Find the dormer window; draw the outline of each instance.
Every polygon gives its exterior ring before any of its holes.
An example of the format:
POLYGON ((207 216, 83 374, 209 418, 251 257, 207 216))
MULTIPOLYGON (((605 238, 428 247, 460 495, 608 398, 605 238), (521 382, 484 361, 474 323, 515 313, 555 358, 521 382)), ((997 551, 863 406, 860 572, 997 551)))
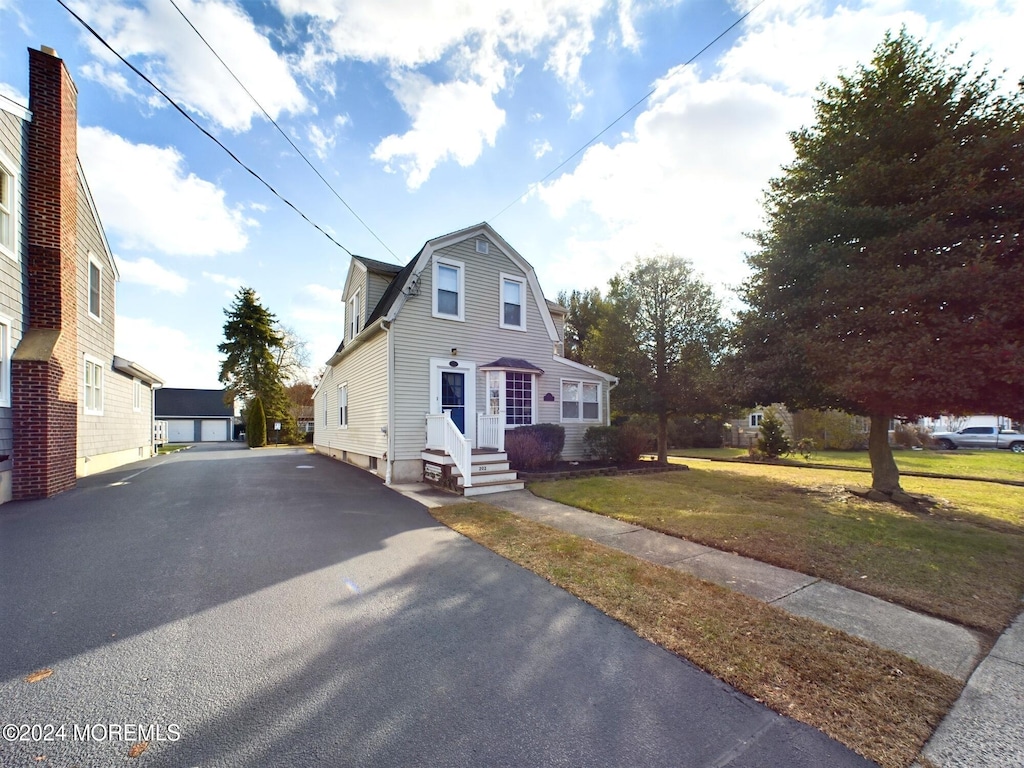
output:
POLYGON ((433 264, 433 317, 464 321, 465 287, 465 268, 463 263, 447 259, 435 257, 433 264))
POLYGON ((501 278, 500 317, 500 327, 505 329, 526 330, 525 313, 526 282, 524 278, 510 275, 502 274, 501 278))
POLYGON ((358 290, 349 300, 348 305, 348 318, 349 332, 348 336, 350 340, 354 339, 361 329, 360 326, 360 295, 358 290))

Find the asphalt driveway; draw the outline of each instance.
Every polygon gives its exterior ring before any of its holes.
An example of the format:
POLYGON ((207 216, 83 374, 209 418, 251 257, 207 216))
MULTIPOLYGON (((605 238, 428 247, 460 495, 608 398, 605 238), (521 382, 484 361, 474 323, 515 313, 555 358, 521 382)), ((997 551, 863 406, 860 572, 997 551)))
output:
POLYGON ((777 715, 546 582, 437 524, 419 504, 392 492, 364 471, 294 449, 250 451, 232 446, 205 446, 85 479, 76 490, 50 500, 7 504, 0 511, 0 766, 403 766, 856 766, 866 762, 813 729, 777 715), (150 741, 136 761, 126 756, 134 741, 150 741), (53 669, 50 677, 30 684, 23 678, 39 669, 53 669))

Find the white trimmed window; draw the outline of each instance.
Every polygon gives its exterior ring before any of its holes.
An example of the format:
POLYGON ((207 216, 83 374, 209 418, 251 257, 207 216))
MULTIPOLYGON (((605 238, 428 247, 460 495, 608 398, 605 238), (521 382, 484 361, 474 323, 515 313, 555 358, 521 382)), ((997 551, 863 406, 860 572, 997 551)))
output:
POLYGON ((361 329, 360 326, 360 293, 358 291, 348 300, 348 319, 349 331, 348 336, 349 340, 354 339, 361 329))
POLYGON ((88 415, 103 415, 103 365, 99 360, 86 356, 84 360, 84 413, 88 415))
POLYGON ((489 254, 489 241, 482 239, 477 239, 475 244, 476 252, 482 254, 489 254))
POLYGON ((0 252, 12 259, 19 260, 16 243, 17 237, 17 207, 16 203, 17 189, 17 177, 14 171, 14 167, 7 161, 4 155, 0 153, 0 252))
POLYGON ((99 322, 101 318, 102 264, 90 253, 88 267, 89 271, 88 278, 88 305, 89 315, 99 322))
POLYGON ((0 316, 0 407, 11 407, 11 336, 12 324, 10 319, 0 316))
POLYGON ((535 424, 536 397, 535 374, 519 371, 488 370, 486 375, 487 403, 487 412, 492 415, 505 414, 505 427, 535 424))
POLYGON ((600 421, 600 383, 575 380, 563 380, 561 384, 562 397, 561 404, 561 421, 600 421))
POLYGON ((142 382, 138 379, 133 379, 133 412, 140 412, 142 409, 142 382))
POLYGON ((753 412, 749 414, 749 419, 748 423, 750 428, 759 428, 763 420, 763 412, 753 412))
POLYGON ((525 305, 526 291, 526 282, 525 278, 505 274, 501 274, 500 321, 500 328, 526 331, 525 305))
POLYGON ((329 407, 327 395, 327 391, 326 389, 322 392, 323 412, 323 423, 326 428, 328 423, 328 419, 329 407))
POLYGON ((434 317, 463 321, 465 306, 465 268, 463 263, 438 257, 433 259, 433 305, 432 312, 434 317))
POLYGON ((348 393, 347 382, 338 386, 338 402, 339 426, 347 429, 349 416, 348 399, 348 393))

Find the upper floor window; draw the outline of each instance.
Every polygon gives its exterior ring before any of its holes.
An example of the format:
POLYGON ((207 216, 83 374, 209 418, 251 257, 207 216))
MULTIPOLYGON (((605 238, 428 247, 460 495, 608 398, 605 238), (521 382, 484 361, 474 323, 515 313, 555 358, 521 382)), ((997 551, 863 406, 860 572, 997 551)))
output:
POLYGON ((142 382, 138 379, 133 379, 133 412, 140 412, 142 408, 142 382))
POLYGON ((349 412, 348 405, 348 390, 347 383, 342 383, 338 388, 339 427, 348 427, 349 412))
POLYGON ((760 427, 763 419, 763 412, 754 412, 749 414, 749 427, 754 428, 760 427))
POLYGON ((11 402, 11 322, 8 318, 0 316, 0 406, 10 407, 11 402))
POLYGON ((464 321, 465 289, 465 266, 460 262, 435 257, 433 263, 433 316, 464 321))
POLYGON ((600 420, 600 384, 582 381, 562 380, 562 421, 595 420, 600 420))
POLYGON ((489 254, 489 241, 481 239, 477 239, 475 245, 477 253, 484 254, 489 254))
POLYGON ((501 274, 501 310, 500 327, 509 329, 526 330, 525 313, 526 282, 524 278, 501 274))
POLYGON ((15 241, 15 236, 17 213, 15 202, 16 188, 16 177, 12 168, 4 161, 4 156, 0 153, 0 251, 12 259, 18 259, 15 241))
POLYGON ((84 360, 84 413, 91 415, 103 415, 103 366, 99 361, 87 356, 84 360))
POLYGON ((89 314, 97 320, 101 320, 101 300, 102 278, 102 266, 90 253, 89 262, 88 291, 88 300, 89 314))
POLYGON ((358 291, 349 299, 348 306, 349 330, 349 340, 354 339, 361 329, 360 326, 360 293, 358 291))

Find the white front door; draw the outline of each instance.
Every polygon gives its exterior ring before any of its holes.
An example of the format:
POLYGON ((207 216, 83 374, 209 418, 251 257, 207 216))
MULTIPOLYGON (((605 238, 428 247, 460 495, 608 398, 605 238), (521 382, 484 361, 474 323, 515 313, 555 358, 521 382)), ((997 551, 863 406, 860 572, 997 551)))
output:
POLYGON ((474 363, 456 359, 438 358, 430 358, 430 413, 440 414, 447 411, 455 424, 470 441, 471 445, 475 445, 476 411, 476 367, 474 363))

